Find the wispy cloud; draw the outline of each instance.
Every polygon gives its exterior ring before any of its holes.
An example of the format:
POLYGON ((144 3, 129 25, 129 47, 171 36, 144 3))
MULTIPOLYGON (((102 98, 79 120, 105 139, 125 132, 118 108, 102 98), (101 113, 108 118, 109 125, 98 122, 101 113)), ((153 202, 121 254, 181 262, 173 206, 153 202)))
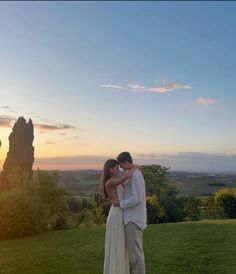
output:
POLYGON ((1 106, 0 108, 3 109, 10 109, 10 106, 1 106))
POLYGON ((187 84, 175 82, 174 81, 170 82, 167 81, 161 85, 155 86, 146 86, 135 83, 131 83, 123 86, 119 86, 111 84, 104 84, 100 85, 100 87, 109 88, 121 89, 125 89, 132 92, 143 92, 160 93, 164 93, 176 90, 183 89, 190 89, 193 87, 189 84, 187 84))
POLYGON ((71 125, 65 124, 58 124, 52 125, 44 124, 40 124, 37 123, 33 125, 38 129, 43 130, 59 130, 64 129, 62 130, 69 129, 75 129, 75 127, 71 125))
POLYGON ((210 104, 210 105, 214 104, 218 104, 219 102, 218 100, 213 98, 199 97, 198 99, 197 97, 194 101, 193 99, 193 103, 200 104, 210 104))
POLYGON ((228 155, 232 156, 236 156, 236 149, 235 149, 232 151, 228 152, 228 155))
POLYGON ((50 145, 54 143, 51 141, 46 141, 45 144, 50 145))
POLYGON ((118 85, 110 84, 101 84, 100 87, 107 88, 121 89, 124 89, 124 87, 118 85))
MULTIPOLYGON (((58 130, 64 130, 71 129, 75 129, 75 126, 74 126, 67 124, 50 124, 38 123, 34 123, 34 127, 37 129, 41 130, 40 132, 40 134, 46 133, 44 131, 58 130)), ((0 127, 11 127, 13 122, 15 122, 17 119, 15 117, 8 115, 0 115, 0 127)), ((66 133, 61 133, 61 135, 66 135, 66 133)))
POLYGON ((11 127, 12 123, 16 121, 16 118, 12 117, 13 116, 4 115, 0 115, 0 127, 11 127))

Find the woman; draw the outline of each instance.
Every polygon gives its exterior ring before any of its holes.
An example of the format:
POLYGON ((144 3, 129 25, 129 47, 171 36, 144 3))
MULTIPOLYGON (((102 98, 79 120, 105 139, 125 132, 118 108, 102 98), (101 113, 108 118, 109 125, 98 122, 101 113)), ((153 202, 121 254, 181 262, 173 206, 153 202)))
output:
MULTIPOLYGON (((106 226, 105 247, 105 252, 104 267, 103 274, 129 274, 129 262, 127 253, 125 245, 125 235, 123 221, 123 210, 119 207, 115 207, 111 206, 107 220, 106 226)), ((133 173, 136 169, 136 167, 130 170, 122 176, 118 177, 119 171, 119 164, 115 159, 110 159, 105 162, 103 169, 101 180, 101 191, 105 198, 109 198, 111 200, 117 199, 121 200, 123 193, 123 183, 132 176, 133 173)))

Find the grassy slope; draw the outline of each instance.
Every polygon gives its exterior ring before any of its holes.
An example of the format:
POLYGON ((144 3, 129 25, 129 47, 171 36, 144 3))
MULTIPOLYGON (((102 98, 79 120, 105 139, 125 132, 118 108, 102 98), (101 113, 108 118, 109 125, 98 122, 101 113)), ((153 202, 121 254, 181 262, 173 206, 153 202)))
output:
MULTIPOLYGON (((144 245, 146 260, 147 273, 161 273, 165 274, 178 273, 184 274, 195 273, 223 273, 236 273, 236 221, 205 221, 194 223, 178 223, 155 225, 151 225, 145 230, 144 239, 144 245)), ((102 273, 103 255, 104 249, 103 245, 105 229, 104 227, 91 227, 89 228, 82 227, 65 231, 55 231, 31 237, 4 241, 0 241, 0 273, 44 274, 49 273, 66 273, 70 274, 83 273, 102 273)))

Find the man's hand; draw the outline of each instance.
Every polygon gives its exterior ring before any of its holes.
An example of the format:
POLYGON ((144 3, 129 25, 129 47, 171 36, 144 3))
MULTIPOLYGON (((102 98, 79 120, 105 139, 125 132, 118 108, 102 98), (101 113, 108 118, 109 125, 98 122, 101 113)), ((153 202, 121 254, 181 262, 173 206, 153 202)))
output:
POLYGON ((112 201, 112 205, 115 207, 120 207, 120 201, 117 199, 113 200, 112 201))

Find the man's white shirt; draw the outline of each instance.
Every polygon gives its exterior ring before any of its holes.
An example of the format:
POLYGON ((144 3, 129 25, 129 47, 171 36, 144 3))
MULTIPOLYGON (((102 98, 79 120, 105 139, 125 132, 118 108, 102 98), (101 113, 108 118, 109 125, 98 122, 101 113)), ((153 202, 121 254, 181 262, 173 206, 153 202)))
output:
POLYGON ((140 170, 139 169, 135 170, 135 171, 130 179, 126 181, 124 193, 123 198, 120 202, 120 207, 124 209, 124 225, 129 224, 127 223, 132 222, 136 224, 143 230, 146 226, 147 219, 146 206, 146 197, 145 182, 142 174, 140 170))

